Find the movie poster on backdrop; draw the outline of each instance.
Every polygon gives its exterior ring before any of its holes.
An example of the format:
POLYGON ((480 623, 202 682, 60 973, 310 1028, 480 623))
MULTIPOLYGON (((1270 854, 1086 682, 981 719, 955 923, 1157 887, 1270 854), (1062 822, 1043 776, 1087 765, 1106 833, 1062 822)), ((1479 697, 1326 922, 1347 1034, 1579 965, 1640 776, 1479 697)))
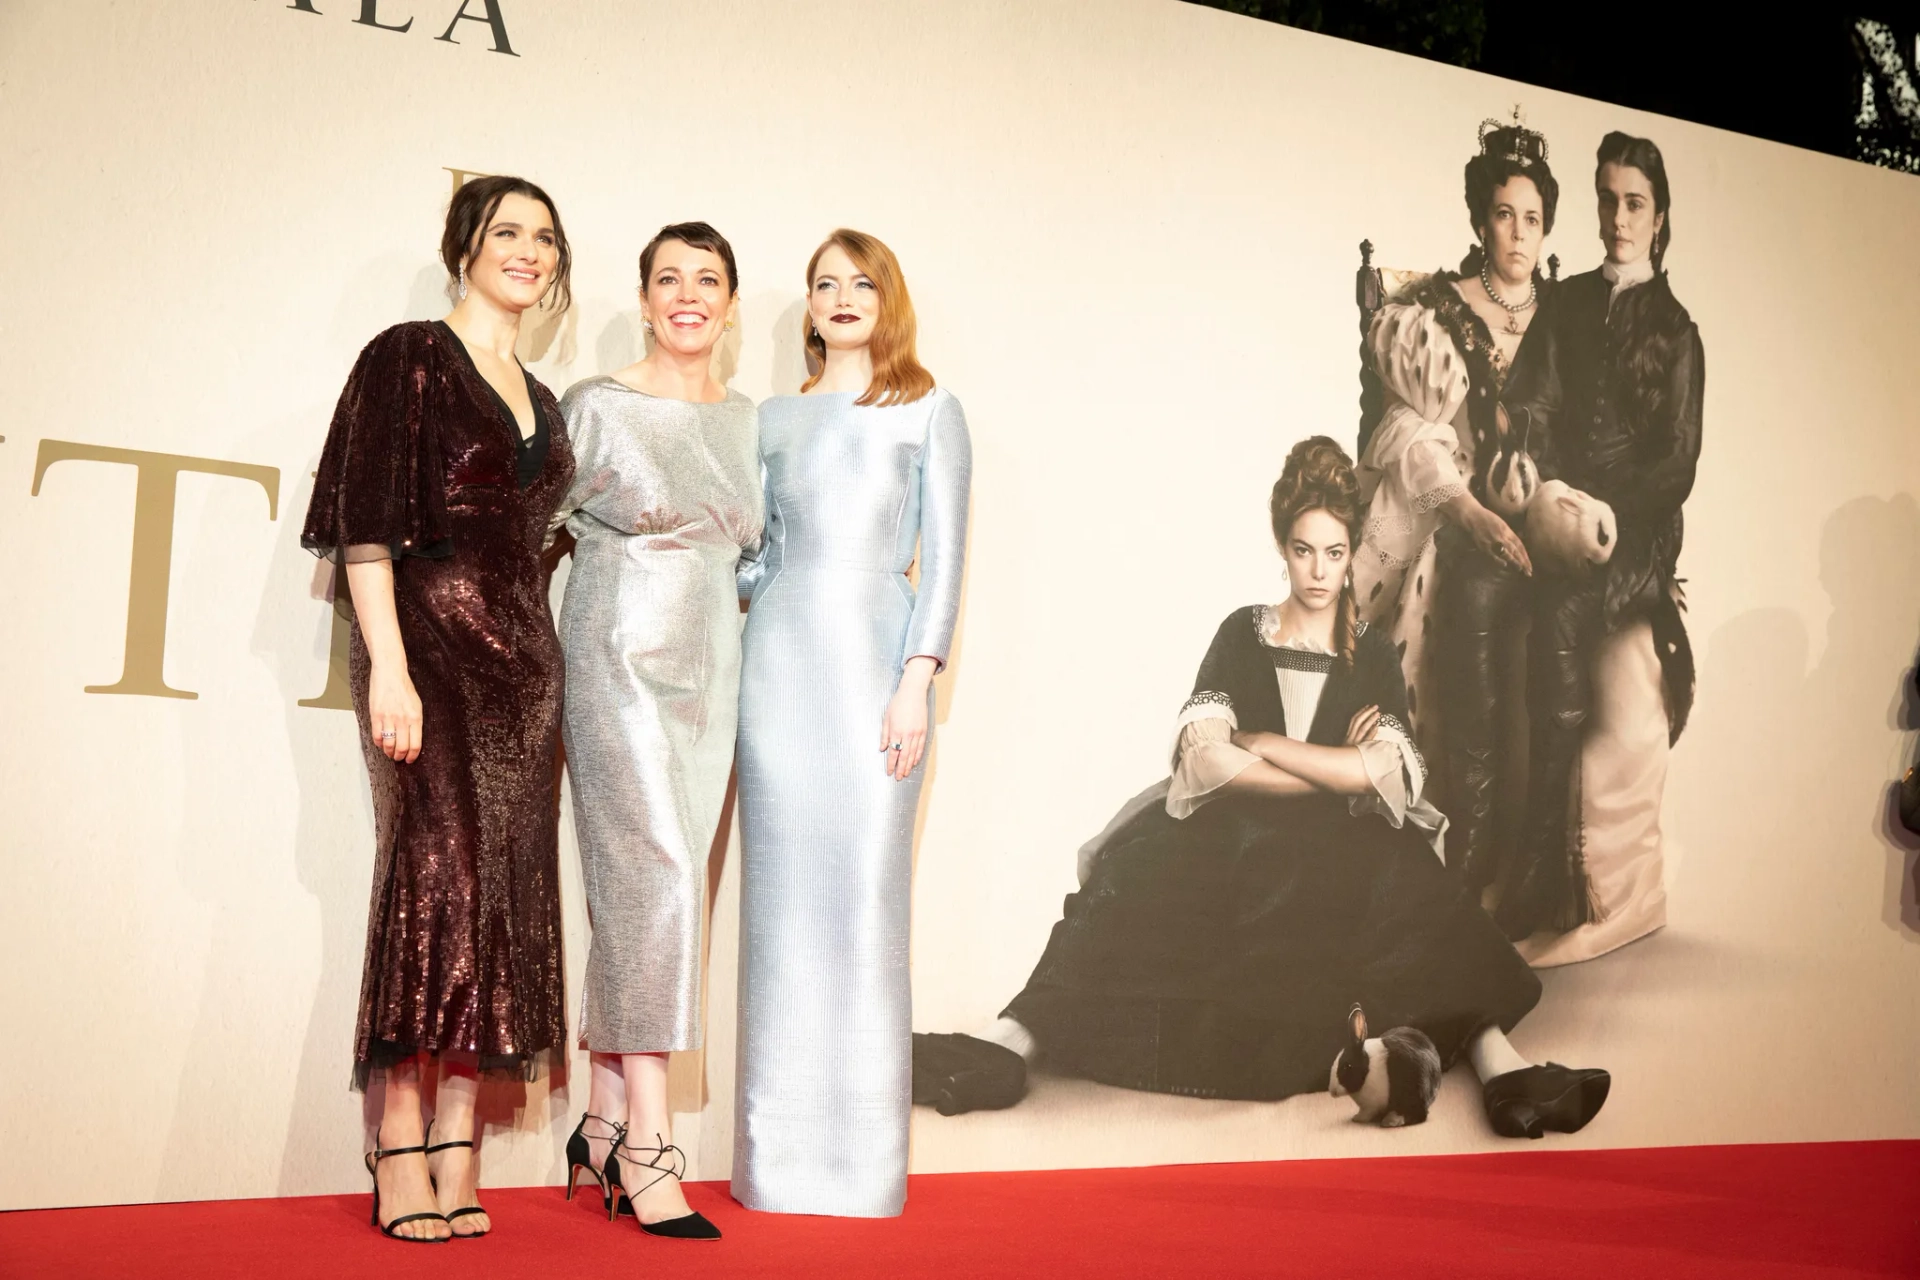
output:
POLYGON ((947 1115, 1012 1106, 1026 1094, 1028 1068, 1142 1091, 1262 1101, 1319 1090, 1353 1098, 1359 1119, 1394 1127, 1424 1122, 1446 1069, 1470 1059, 1495 1135, 1532 1138, 1582 1129, 1607 1101, 1609 1073, 1526 1062, 1505 1038, 1542 996, 1533 968, 1596 962, 1666 923, 1661 813, 1668 752, 1686 725, 1696 682, 1679 568, 1685 506, 1702 448, 1703 345, 1664 268, 1673 233, 1669 173, 1655 141, 1611 130, 1588 157, 1562 153, 1563 193, 1547 137, 1513 118, 1484 120, 1463 160, 1464 211, 1449 192, 1426 193, 1434 213, 1472 234, 1459 265, 1424 271, 1374 264, 1371 240, 1360 241, 1357 438, 1296 445, 1271 499, 1272 532, 1289 574, 1288 600, 1240 608, 1223 621, 1174 722, 1169 777, 1132 798, 1078 855, 1078 882, 1027 984, 981 1033, 917 1036, 915 1098, 947 1115), (1547 246, 1558 222, 1601 241, 1602 262, 1565 280, 1547 246), (1329 618, 1331 646, 1314 638, 1314 614, 1329 618))

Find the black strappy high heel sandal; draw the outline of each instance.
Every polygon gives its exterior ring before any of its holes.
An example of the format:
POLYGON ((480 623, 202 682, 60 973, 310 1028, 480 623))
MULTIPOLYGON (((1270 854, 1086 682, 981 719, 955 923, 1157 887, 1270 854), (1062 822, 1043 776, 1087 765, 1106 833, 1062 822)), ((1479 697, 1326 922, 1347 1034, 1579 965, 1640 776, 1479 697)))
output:
POLYGON ((378 1133, 376 1130, 376 1149, 366 1155, 366 1166, 374 1183, 371 1221, 385 1236, 406 1242, 438 1244, 447 1242, 447 1237, 405 1236, 397 1234, 396 1228, 408 1222, 433 1219, 446 1221, 446 1217, 436 1212, 423 1212, 403 1215, 383 1225, 379 1219, 380 1194, 376 1171, 379 1161, 391 1156, 410 1154, 425 1154, 427 1150, 425 1144, 401 1148, 383 1149, 378 1148, 378 1133))
MULTIPOLYGON (((623 1131, 622 1139, 610 1154, 609 1175, 616 1190, 616 1199, 624 1198, 631 1207, 633 1194, 641 1193, 666 1178, 681 1179, 685 1168, 684 1152, 669 1143, 647 1148, 625 1144, 623 1131), (653 1152, 652 1159, 644 1160, 627 1157, 636 1170, 652 1170, 656 1175, 633 1192, 627 1191, 620 1183, 617 1167, 613 1165, 611 1155, 619 1152, 653 1152)), ((650 1235, 672 1239, 695 1240, 719 1240, 722 1232, 697 1211, 650 1224, 640 1219, 636 1208, 629 1207, 623 1211, 632 1212, 642 1231, 650 1235)), ((656 1133, 656 1141, 661 1143, 663 1136, 656 1133)))
POLYGON ((567 1142, 566 1151, 569 1168, 566 1200, 572 1200, 576 1187, 578 1173, 583 1170, 593 1178, 601 1190, 610 1222, 616 1218, 620 1199, 618 1192, 620 1184, 613 1150, 624 1140, 626 1127, 589 1113, 584 1114, 567 1142), (603 1139, 610 1143, 606 1159, 600 1169, 592 1164, 588 1137, 584 1133, 584 1127, 589 1119, 613 1130, 611 1137, 603 1139))
MULTIPOLYGON (((456 1140, 425 1146, 423 1151, 428 1157, 437 1152, 460 1147, 475 1149, 474 1140, 456 1140)), ((476 1204, 459 1208, 443 1215, 450 1227, 455 1218, 488 1213, 483 1207, 476 1204)), ((490 1234, 491 1226, 487 1230, 464 1233, 453 1232, 448 1239, 478 1239, 490 1234)), ((429 1170, 429 1179, 437 1194, 437 1181, 429 1170)), ((427 1127, 426 1138, 430 1143, 432 1122, 427 1127)))

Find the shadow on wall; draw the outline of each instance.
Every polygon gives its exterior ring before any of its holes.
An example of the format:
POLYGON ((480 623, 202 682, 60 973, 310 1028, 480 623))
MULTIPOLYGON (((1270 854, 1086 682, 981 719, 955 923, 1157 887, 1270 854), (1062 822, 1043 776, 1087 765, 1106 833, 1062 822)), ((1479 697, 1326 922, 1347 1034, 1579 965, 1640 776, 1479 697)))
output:
MULTIPOLYGON (((1853 910, 1854 897, 1837 890, 1866 869, 1845 864, 1865 846, 1878 850, 1882 922, 1910 942, 1920 945, 1920 919, 1912 887, 1917 841, 1900 830, 1889 799, 1890 764, 1887 731, 1899 727, 1886 698, 1890 682, 1906 681, 1920 624, 1920 506, 1911 494, 1857 497, 1832 513, 1821 528, 1820 582, 1831 602, 1824 647, 1810 668, 1811 637, 1801 616, 1787 609, 1762 609, 1737 617, 1713 633, 1704 649, 1697 720, 1724 726, 1724 741, 1751 744, 1736 758, 1709 758, 1680 744, 1669 792, 1698 797, 1690 812, 1710 816, 1680 832, 1689 866, 1675 887, 1677 898, 1712 892, 1739 896, 1749 924, 1787 938, 1805 932, 1807 913, 1828 909, 1853 910), (1851 730, 1832 735, 1835 723, 1851 730)), ((1673 911, 1677 922, 1688 915, 1683 903, 1673 911)))

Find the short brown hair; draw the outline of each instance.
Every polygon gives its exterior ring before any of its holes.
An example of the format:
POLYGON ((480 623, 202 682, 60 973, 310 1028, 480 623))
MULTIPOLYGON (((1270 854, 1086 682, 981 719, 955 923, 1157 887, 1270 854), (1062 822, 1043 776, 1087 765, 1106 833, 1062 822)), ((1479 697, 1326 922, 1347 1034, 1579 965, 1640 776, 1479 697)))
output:
POLYGON ((672 224, 662 227, 644 247, 639 258, 640 288, 645 292, 653 263, 660 247, 669 241, 678 241, 691 247, 715 253, 724 263, 731 296, 738 296, 739 281, 734 252, 726 238, 709 224, 699 221, 672 224))
MULTIPOLYGON (((917 321, 901 268, 894 253, 879 239, 850 229, 836 229, 816 250, 807 265, 806 282, 810 298, 819 261, 828 248, 838 246, 874 285, 881 304, 869 348, 873 369, 873 380, 855 403, 859 405, 888 405, 914 402, 934 390, 935 378, 916 358, 917 321)), ((826 351, 824 340, 812 326, 810 313, 802 319, 803 341, 817 369, 802 385, 803 392, 815 385, 823 374, 826 351)))
POLYGON ((479 243, 506 196, 514 193, 542 203, 551 215, 557 250, 557 269, 542 304, 552 298, 556 312, 564 312, 570 305, 571 250, 554 201, 541 187, 521 177, 495 175, 475 178, 462 185, 450 201, 441 244, 441 260, 451 280, 461 276, 465 263, 478 249, 479 243))

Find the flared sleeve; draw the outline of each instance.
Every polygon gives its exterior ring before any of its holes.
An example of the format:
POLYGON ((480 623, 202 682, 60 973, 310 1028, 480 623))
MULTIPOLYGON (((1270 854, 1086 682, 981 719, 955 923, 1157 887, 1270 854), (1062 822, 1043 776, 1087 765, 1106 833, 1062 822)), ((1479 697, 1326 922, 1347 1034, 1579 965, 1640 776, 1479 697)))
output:
POLYGON ((903 660, 926 655, 945 667, 956 625, 964 567, 971 469, 971 444, 964 414, 956 397, 937 389, 921 458, 920 481, 921 487, 918 589, 906 636, 903 660))
POLYGON ((1165 803, 1168 814, 1178 820, 1189 816, 1260 758, 1232 744, 1231 735, 1241 727, 1242 701, 1252 708, 1254 691, 1249 684, 1250 666, 1254 679, 1271 680, 1271 668, 1264 660, 1248 661, 1257 645, 1255 637, 1255 610, 1241 608, 1222 622, 1197 672, 1193 690, 1176 719, 1171 754, 1172 775, 1165 803))
POLYGON ((1185 819, 1260 758, 1256 755, 1232 744, 1231 736, 1238 726, 1231 700, 1224 694, 1210 693, 1190 698, 1177 719, 1171 761, 1172 773, 1166 800, 1167 813, 1177 819, 1185 819))
POLYGON ((382 332, 362 350, 336 406, 318 468, 301 540, 307 550, 338 563, 407 556, 442 557, 453 553, 443 466, 433 425, 431 343, 422 326, 405 323, 382 332))
POLYGON ((1448 331, 1430 308, 1414 303, 1397 303, 1381 308, 1369 331, 1369 353, 1386 393, 1386 408, 1356 469, 1370 513, 1364 531, 1364 547, 1386 567, 1401 567, 1411 562, 1438 524, 1437 508, 1468 490, 1468 476, 1460 469, 1461 443, 1453 422, 1469 392, 1469 372, 1448 331))
POLYGON ((1380 629, 1370 627, 1360 637, 1356 664, 1363 683, 1361 699, 1379 708, 1379 719, 1372 739, 1358 745, 1371 790, 1349 797, 1349 811, 1356 817, 1372 814, 1385 818, 1395 828, 1410 825, 1424 833, 1436 856, 1444 860, 1444 834, 1448 821, 1424 795, 1427 767, 1407 723, 1405 686, 1397 654, 1380 629))

